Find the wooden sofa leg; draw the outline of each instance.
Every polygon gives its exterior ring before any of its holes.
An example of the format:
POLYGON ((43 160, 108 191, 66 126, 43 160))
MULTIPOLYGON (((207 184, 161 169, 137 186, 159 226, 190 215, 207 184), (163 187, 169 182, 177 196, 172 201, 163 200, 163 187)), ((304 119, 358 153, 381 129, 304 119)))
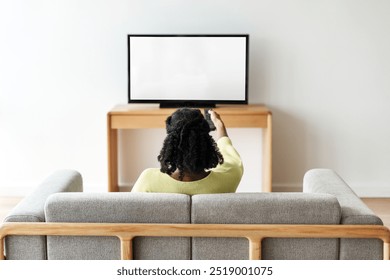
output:
POLYGON ((133 258, 133 253, 132 238, 122 238, 120 239, 121 243, 121 259, 124 260, 132 260, 133 258))
POLYGON ((252 260, 261 260, 261 247, 262 237, 261 239, 257 238, 248 238, 249 240, 249 259, 252 260))
POLYGON ((388 242, 384 242, 383 253, 383 259, 386 260, 390 260, 390 243, 388 242))
POLYGON ((5 260, 4 247, 4 238, 0 238, 0 260, 5 260))

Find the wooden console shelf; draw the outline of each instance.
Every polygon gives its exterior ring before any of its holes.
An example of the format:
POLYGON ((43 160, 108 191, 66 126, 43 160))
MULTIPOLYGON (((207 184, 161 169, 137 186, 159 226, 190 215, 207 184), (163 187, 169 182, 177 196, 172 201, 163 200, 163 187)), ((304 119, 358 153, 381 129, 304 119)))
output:
MULTIPOLYGON (((124 104, 115 106, 107 115, 108 149, 108 192, 119 192, 118 179, 118 129, 165 128, 165 119, 177 109, 162 109, 155 105, 124 104)), ((246 128, 251 127, 263 129, 262 138, 262 147, 263 157, 262 161, 263 169, 263 173, 262 192, 272 192, 272 115, 270 110, 266 107, 262 105, 221 105, 215 109, 221 116, 227 128, 246 128)))

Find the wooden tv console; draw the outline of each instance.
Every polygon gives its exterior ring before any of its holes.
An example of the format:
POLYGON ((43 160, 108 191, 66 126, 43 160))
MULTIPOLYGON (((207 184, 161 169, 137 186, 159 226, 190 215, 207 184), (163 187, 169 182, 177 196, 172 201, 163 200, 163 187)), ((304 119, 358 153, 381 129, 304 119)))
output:
MULTIPOLYGON (((119 192, 118 179, 118 129, 165 128, 165 119, 177 109, 171 108, 166 108, 162 109, 156 104, 151 105, 139 104, 126 104, 115 106, 107 115, 108 149, 108 192, 119 192)), ((272 113, 266 106, 252 104, 250 105, 224 105, 218 106, 215 109, 221 116, 227 128, 248 128, 250 127, 263 129, 262 138, 262 163, 263 173, 262 192, 272 192, 272 113)))

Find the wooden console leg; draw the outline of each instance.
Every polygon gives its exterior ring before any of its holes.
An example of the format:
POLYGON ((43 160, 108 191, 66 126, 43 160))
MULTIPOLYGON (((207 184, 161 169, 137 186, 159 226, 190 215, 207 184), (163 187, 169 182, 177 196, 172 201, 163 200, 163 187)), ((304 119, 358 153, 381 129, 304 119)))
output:
POLYGON ((262 148, 263 156, 263 160, 262 165, 263 172, 262 177, 263 175, 262 191, 265 192, 272 192, 272 116, 270 112, 267 117, 267 127, 263 129, 262 143, 263 149, 262 148))
POLYGON ((108 156, 108 191, 111 192, 117 192, 119 191, 118 182, 118 130, 116 129, 112 129, 111 126, 111 117, 108 113, 107 118, 107 130, 108 156))

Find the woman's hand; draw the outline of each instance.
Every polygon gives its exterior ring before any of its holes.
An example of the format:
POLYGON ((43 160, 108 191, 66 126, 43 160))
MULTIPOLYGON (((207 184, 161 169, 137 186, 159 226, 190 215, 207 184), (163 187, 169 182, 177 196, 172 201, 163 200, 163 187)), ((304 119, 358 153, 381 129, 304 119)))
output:
POLYGON ((217 140, 222 137, 227 136, 228 136, 225 125, 224 124, 219 114, 213 110, 211 108, 209 111, 210 117, 216 128, 216 136, 217 140))

